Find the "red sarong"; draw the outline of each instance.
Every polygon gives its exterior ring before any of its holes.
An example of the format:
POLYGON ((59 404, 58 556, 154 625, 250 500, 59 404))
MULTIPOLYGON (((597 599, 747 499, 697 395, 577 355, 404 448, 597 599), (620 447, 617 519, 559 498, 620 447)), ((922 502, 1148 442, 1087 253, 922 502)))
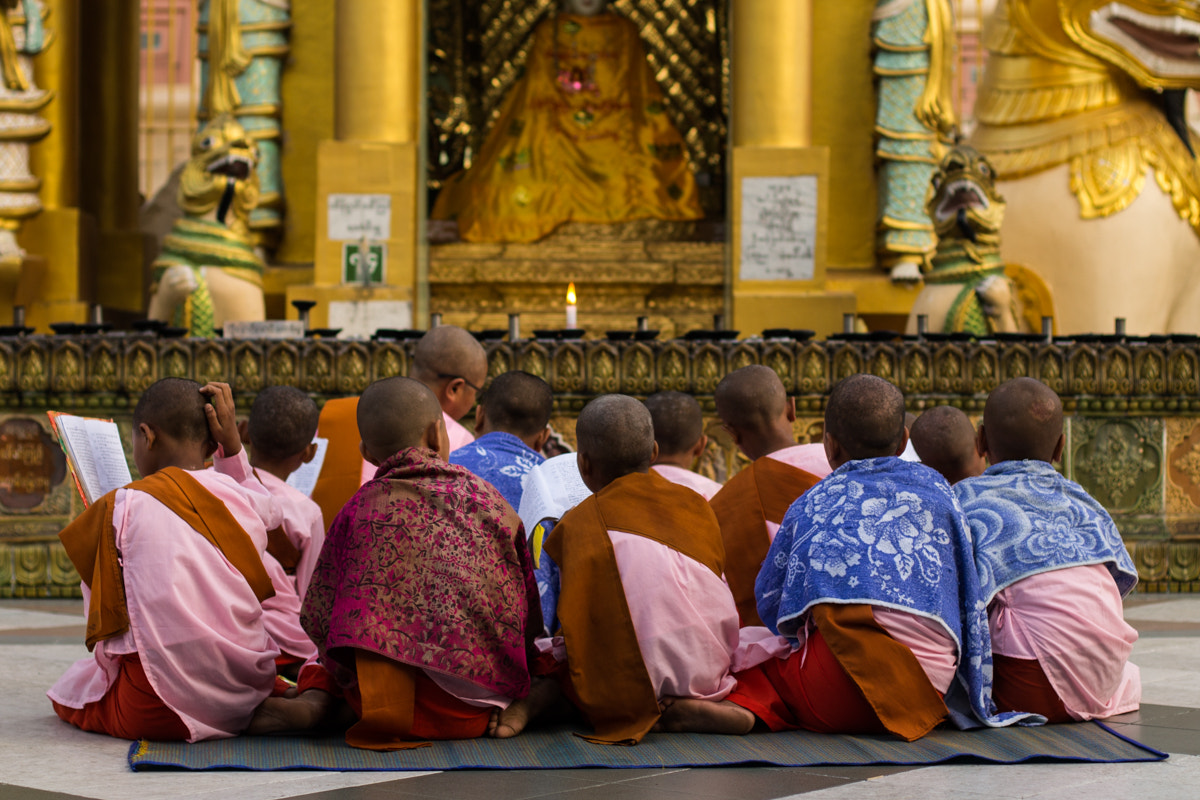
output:
POLYGON ((1075 721, 1068 713, 1061 699, 1051 684, 1039 662, 1035 659, 1021 659, 993 653, 994 676, 993 681, 993 698, 999 711, 1019 711, 1043 714, 1051 724, 1075 721))
POLYGON ((162 701, 152 687, 136 654, 129 654, 118 657, 119 672, 106 694, 100 700, 87 704, 81 709, 71 708, 52 701, 53 708, 60 718, 86 731, 102 733, 125 739, 148 739, 162 741, 183 741, 189 738, 190 732, 179 716, 162 701))
POLYGON ((885 728, 857 686, 837 661, 819 631, 812 631, 808 637, 805 650, 785 659, 772 659, 748 670, 734 674, 739 685, 727 699, 753 713, 773 731, 802 729, 823 733, 886 733, 885 728))

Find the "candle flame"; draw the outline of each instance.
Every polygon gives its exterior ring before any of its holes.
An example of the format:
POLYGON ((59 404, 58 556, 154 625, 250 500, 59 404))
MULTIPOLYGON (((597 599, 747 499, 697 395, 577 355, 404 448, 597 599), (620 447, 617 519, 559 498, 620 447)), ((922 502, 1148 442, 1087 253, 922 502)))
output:
POLYGON ((570 305, 575 305, 577 302, 577 297, 575 287, 573 282, 570 282, 566 295, 566 302, 570 305))

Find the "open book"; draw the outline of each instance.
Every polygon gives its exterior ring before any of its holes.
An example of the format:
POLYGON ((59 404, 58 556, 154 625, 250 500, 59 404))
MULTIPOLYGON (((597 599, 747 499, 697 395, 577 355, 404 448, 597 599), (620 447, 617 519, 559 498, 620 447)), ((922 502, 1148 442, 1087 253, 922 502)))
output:
POLYGON ((316 437, 313 441, 317 446, 316 452, 312 460, 302 465, 288 477, 286 482, 291 486, 311 497, 324 462, 329 442, 327 438, 316 437))
POLYGON ((111 420, 89 418, 49 411, 51 425, 65 452, 71 473, 86 505, 90 505, 104 495, 131 482, 132 478, 116 423, 111 420))
POLYGON ((593 493, 583 482, 579 472, 575 453, 567 453, 547 460, 531 470, 523 478, 523 491, 518 512, 528 536, 532 537, 538 523, 547 519, 557 521, 569 510, 593 493))

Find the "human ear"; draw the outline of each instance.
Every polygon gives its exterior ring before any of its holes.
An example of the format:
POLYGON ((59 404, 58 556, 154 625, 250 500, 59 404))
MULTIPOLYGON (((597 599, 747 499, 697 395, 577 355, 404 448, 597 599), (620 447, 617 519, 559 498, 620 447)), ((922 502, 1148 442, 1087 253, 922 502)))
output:
POLYGON ((895 455, 899 456, 905 451, 909 440, 909 432, 906 426, 904 430, 901 442, 900 443, 899 448, 896 452, 895 455))
POLYGON ((366 448, 365 443, 360 440, 359 447, 359 451, 363 459, 375 467, 379 467, 381 462, 372 457, 366 448))
POLYGON ((156 431, 146 423, 140 423, 138 428, 142 436, 146 443, 146 449, 149 450, 153 449, 157 436, 156 431))
POLYGON ((650 462, 652 464, 656 462, 659 454, 659 446, 657 441, 654 441, 652 447, 650 462))
POLYGON ((795 397, 787 397, 785 407, 787 420, 790 422, 794 422, 796 418, 795 401, 795 397))
POLYGON ((708 438, 706 434, 701 434, 700 438, 692 449, 690 455, 693 462, 700 458, 706 447, 708 442, 708 438))
POLYGON ((1057 463, 1061 462, 1063 453, 1065 446, 1065 433, 1062 433, 1058 439, 1051 459, 1051 463, 1057 463))
POLYGON ((538 433, 534 439, 534 446, 532 449, 539 453, 544 449, 546 444, 551 437, 552 431, 548 424, 542 431, 538 433))
POLYGON ((314 459, 317 452, 317 444, 314 442, 310 442, 302 452, 303 456, 301 463, 309 463, 314 459))

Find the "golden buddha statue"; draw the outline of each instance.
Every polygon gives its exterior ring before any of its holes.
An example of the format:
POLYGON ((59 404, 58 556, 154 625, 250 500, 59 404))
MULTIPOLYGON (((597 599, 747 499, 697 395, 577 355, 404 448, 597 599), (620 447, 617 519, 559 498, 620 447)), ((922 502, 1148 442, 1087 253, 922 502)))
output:
POLYGON ((523 78, 511 89, 485 142, 470 168, 450 178, 435 203, 433 219, 457 219, 461 239, 479 242, 531 242, 543 238, 564 222, 611 224, 649 218, 673 221, 697 220, 703 215, 685 141, 666 114, 664 95, 648 65, 637 28, 626 18, 605 12, 605 0, 564 0, 562 9, 536 27, 523 78))

